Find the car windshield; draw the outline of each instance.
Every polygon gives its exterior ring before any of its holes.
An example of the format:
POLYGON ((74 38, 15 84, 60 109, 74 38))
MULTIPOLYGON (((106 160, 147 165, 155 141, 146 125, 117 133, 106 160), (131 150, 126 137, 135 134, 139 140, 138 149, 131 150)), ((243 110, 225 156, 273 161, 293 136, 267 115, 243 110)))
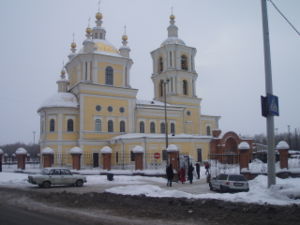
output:
POLYGON ((229 178, 230 181, 247 181, 245 177, 241 175, 230 175, 229 178))
POLYGON ((49 175, 49 170, 47 169, 43 169, 41 172, 41 174, 45 175, 49 175))
POLYGON ((226 180, 228 175, 224 174, 220 174, 217 178, 219 180, 226 180))

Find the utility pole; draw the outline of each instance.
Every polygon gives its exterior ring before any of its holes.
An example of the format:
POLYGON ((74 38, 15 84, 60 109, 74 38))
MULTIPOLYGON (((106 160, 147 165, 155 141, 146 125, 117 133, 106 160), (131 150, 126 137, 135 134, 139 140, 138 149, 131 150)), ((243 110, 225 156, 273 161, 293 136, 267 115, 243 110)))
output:
POLYGON ((166 99, 166 86, 169 81, 169 79, 167 79, 167 80, 163 82, 164 88, 164 105, 165 121, 165 139, 166 151, 168 147, 168 130, 167 115, 166 99))
POLYGON ((33 144, 35 144, 35 137, 36 131, 33 131, 33 144))
MULTIPOLYGON (((265 76, 265 78, 266 98, 268 98, 268 96, 273 96, 272 80, 271 61, 270 50, 269 35, 268 20, 267 9, 267 5, 266 0, 261 0, 262 14, 263 35, 264 51, 265 76)), ((274 117, 275 116, 270 113, 269 112, 266 116, 267 136, 268 154, 268 158, 267 162, 268 166, 268 188, 272 185, 276 184, 275 169, 275 154, 274 149, 275 145, 274 140, 274 117)), ((269 103, 268 105, 268 109, 270 107, 269 103)))

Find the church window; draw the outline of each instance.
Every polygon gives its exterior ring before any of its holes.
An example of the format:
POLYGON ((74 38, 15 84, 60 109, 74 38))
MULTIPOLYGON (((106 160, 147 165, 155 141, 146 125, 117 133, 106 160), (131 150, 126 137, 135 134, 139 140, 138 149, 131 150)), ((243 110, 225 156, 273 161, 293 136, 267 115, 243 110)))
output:
POLYGON ((150 133, 155 133, 155 122, 151 122, 150 125, 150 133))
POLYGON ((114 111, 113 110, 113 107, 112 106, 108 106, 107 110, 110 112, 114 111))
POLYGON ((197 149, 197 160, 198 162, 202 162, 202 149, 197 149))
POLYGON ((139 124, 140 128, 140 133, 145 133, 145 123, 142 121, 141 120, 139 124))
POLYGON ((125 132, 125 121, 120 121, 120 132, 125 132))
POLYGON ((67 131, 69 132, 73 132, 74 130, 74 123, 73 119, 68 119, 67 122, 67 131))
POLYGON ((99 38, 98 37, 98 34, 96 32, 94 35, 95 39, 99 38))
POLYGON ((101 120, 100 119, 96 119, 95 122, 95 131, 101 131, 101 120))
POLYGON ((181 69, 184 70, 188 70, 188 61, 186 56, 184 55, 182 55, 181 58, 181 69))
POLYGON ((171 133, 174 134, 175 134, 175 123, 171 123, 171 133))
POLYGON ((131 161, 135 161, 135 153, 134 155, 133 151, 131 151, 130 154, 131 161))
POLYGON ((113 126, 113 122, 114 121, 110 120, 108 122, 108 132, 114 132, 113 126))
POLYGON ((170 65, 172 68, 172 52, 169 52, 170 65))
POLYGON ((49 126, 50 125, 49 131, 51 132, 54 132, 55 130, 55 121, 56 120, 52 119, 51 118, 50 122, 49 126))
POLYGON ((107 68, 106 66, 105 75, 105 84, 109 85, 113 85, 113 68, 109 66, 107 68))
POLYGON ((85 62, 85 78, 83 79, 87 80, 88 72, 88 62, 85 62))
POLYGON ((120 113, 124 113, 125 112, 125 108, 124 107, 120 107, 119 109, 120 113))
POLYGON ((164 134, 166 131, 165 123, 163 121, 160 125, 160 133, 164 134))
POLYGON ((164 92, 163 94, 164 90, 164 82, 165 81, 161 80, 159 86, 159 93, 160 97, 164 96, 164 92))
POLYGON ((188 84, 187 80, 183 80, 183 93, 184 95, 188 95, 188 84))
POLYGON ((163 58, 161 57, 159 57, 159 60, 158 65, 159 63, 158 67, 158 71, 159 73, 163 71, 163 58))
POLYGON ((188 111, 185 113, 189 116, 192 114, 190 113, 192 112, 188 111))
POLYGON ((99 105, 96 106, 96 111, 99 111, 97 112, 101 111, 101 106, 99 105))
POLYGON ((211 130, 210 126, 207 126, 206 128, 206 132, 209 137, 211 134, 211 130))

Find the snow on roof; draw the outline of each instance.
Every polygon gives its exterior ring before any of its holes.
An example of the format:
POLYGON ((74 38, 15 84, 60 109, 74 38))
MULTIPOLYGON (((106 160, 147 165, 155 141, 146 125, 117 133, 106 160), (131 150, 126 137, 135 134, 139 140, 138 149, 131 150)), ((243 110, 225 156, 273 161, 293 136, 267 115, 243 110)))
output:
POLYGON ((246 142, 242 142, 238 145, 238 149, 241 150, 249 150, 250 148, 249 144, 246 142))
MULTIPOLYGON (((165 134, 161 134, 143 133, 130 133, 126 134, 113 137, 112 140, 127 139, 144 138, 165 138, 165 134)), ((173 136, 174 135, 170 134, 168 135, 169 139, 184 138, 193 138, 208 139, 212 139, 212 137, 210 136, 202 136, 189 134, 185 134, 181 133, 183 134, 177 134, 173 136)))
POLYGON ((169 37, 161 44, 161 48, 162 47, 169 44, 174 44, 185 45, 184 41, 183 41, 177 37, 169 37))
MULTIPOLYGON (((3 150, 1 148, 0 150, 0 154, 3 154, 3 150)), ((0 158, 0 160, 1 160, 1 159, 0 158)))
POLYGON ((170 144, 167 149, 167 152, 175 152, 179 151, 178 147, 176 145, 172 144, 170 144))
POLYGON ((136 145, 137 146, 133 147, 132 152, 135 153, 143 153, 144 152, 144 148, 142 146, 136 145))
POLYGON ((80 148, 76 146, 70 149, 70 154, 82 154, 83 152, 84 151, 80 148))
POLYGON ((54 154, 54 150, 53 149, 49 147, 45 147, 41 152, 42 156, 44 154, 54 154))
POLYGON ((290 148, 287 142, 285 141, 281 141, 277 144, 276 149, 279 150, 286 150, 290 148))
MULTIPOLYGON (((136 104, 147 105, 163 106, 164 106, 164 102, 153 100, 136 100, 136 104)), ((167 106, 171 106, 170 104, 166 104, 167 106)))
POLYGON ((67 93, 59 92, 54 95, 46 100, 41 106, 40 108, 58 107, 66 107, 77 108, 78 104, 78 102, 74 94, 70 93, 67 93))
POLYGON ((108 146, 104 146, 101 150, 101 153, 105 153, 103 154, 108 153, 112 153, 112 149, 108 146))
POLYGON ((25 149, 21 147, 17 149, 15 153, 17 155, 26 155, 27 153, 26 149, 25 149))

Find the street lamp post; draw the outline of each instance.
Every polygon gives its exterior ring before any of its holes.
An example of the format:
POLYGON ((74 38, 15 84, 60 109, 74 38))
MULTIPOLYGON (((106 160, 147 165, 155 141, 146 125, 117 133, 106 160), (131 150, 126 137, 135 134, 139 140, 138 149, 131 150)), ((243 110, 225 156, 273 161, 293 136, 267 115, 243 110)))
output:
MULTIPOLYGON (((271 59, 270 52, 269 33, 268 22, 267 9, 267 5, 266 0, 261 0, 262 14, 263 35, 264 51, 265 74, 265 80, 266 96, 272 96, 273 94, 272 82, 271 59)), ((267 163, 268 165, 268 188, 272 185, 276 184, 275 169, 275 154, 274 149, 275 145, 274 140, 274 117, 272 114, 268 113, 266 116, 267 133, 268 155, 267 163)))

